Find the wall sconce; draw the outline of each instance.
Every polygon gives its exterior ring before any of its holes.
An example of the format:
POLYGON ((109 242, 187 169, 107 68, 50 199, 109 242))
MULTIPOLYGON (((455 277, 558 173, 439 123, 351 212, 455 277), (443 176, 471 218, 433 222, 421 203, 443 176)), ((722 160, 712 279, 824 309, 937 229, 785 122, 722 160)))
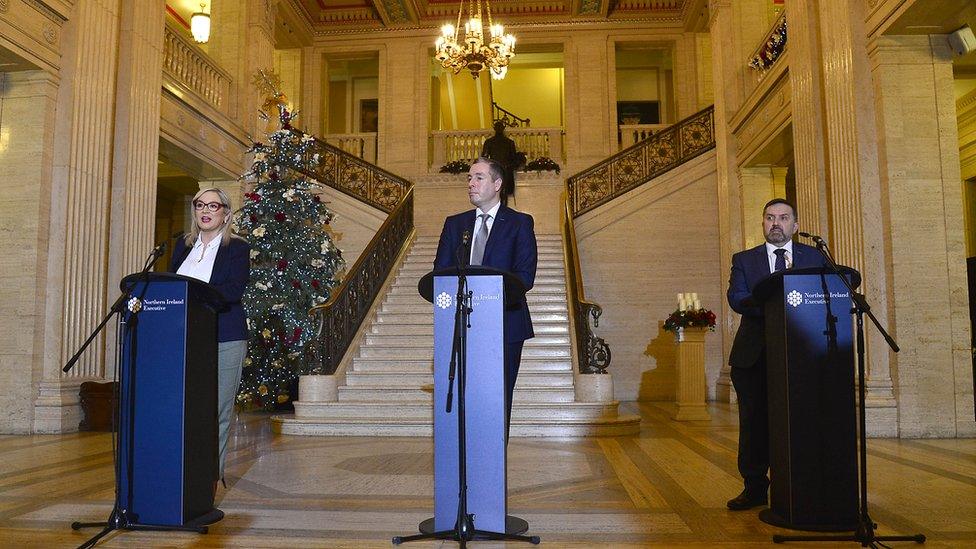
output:
POLYGON ((206 7, 206 3, 200 3, 200 11, 192 14, 190 20, 191 33, 197 43, 207 43, 209 39, 211 27, 210 15, 202 10, 206 7))

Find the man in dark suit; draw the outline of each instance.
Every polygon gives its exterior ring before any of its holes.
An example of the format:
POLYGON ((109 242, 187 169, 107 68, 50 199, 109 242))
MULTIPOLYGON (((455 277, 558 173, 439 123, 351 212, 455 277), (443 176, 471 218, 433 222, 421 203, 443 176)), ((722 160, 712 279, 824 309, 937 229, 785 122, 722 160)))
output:
POLYGON ((819 251, 810 246, 792 242, 792 237, 798 230, 796 208, 788 201, 777 197, 766 204, 763 211, 763 232, 766 243, 733 255, 727 299, 731 308, 742 316, 730 353, 731 379, 738 398, 739 426, 738 457, 738 469, 744 480, 744 491, 727 503, 728 509, 738 511, 767 504, 769 454, 769 436, 767 412, 767 380, 765 352, 765 335, 763 310, 752 300, 752 292, 758 283, 770 276, 772 272, 785 269, 823 266, 825 262, 819 251))
MULTIPOLYGON (((496 120, 493 126, 495 134, 484 141, 481 153, 482 157, 497 161, 503 168, 503 179, 502 202, 507 206, 507 198, 514 195, 515 189, 515 171, 520 165, 519 153, 515 142, 504 134, 505 124, 502 120, 496 120)), ((520 161, 524 162, 524 154, 520 161)))
MULTIPOLYGON (((467 186, 469 199, 476 209, 448 217, 441 233, 434 266, 434 270, 457 266, 459 250, 462 246, 463 235, 466 230, 472 235, 469 248, 460 251, 462 263, 491 267, 512 273, 520 279, 528 290, 533 287, 537 264, 537 245, 534 233, 534 220, 530 215, 519 212, 501 204, 501 194, 504 178, 504 169, 498 162, 481 157, 470 167, 467 186)), ((504 360, 506 372, 507 410, 510 420, 512 400, 524 340, 535 337, 527 304, 524 300, 504 311, 504 360)))

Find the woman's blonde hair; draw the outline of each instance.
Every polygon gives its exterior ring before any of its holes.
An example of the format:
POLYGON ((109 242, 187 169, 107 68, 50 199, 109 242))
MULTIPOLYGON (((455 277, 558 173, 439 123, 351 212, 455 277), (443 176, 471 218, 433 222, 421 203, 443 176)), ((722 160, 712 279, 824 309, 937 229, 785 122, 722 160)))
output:
MULTIPOLYGON (((224 224, 220 231, 221 235, 221 246, 227 245, 231 237, 231 219, 232 215, 229 198, 223 190, 216 188, 205 188, 196 193, 191 201, 191 209, 196 207, 192 206, 204 193, 211 192, 217 194, 226 213, 224 224)), ((191 224, 191 230, 184 236, 184 241, 187 246, 193 246, 200 234, 200 230, 197 224, 195 216, 192 216, 193 220, 191 224)))

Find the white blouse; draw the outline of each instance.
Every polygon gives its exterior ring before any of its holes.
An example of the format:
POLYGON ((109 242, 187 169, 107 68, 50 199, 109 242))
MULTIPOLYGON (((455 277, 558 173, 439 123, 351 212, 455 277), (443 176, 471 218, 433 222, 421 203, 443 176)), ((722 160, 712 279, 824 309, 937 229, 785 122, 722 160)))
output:
POLYGON ((204 244, 201 237, 199 235, 197 240, 187 256, 178 269, 177 274, 186 276, 200 280, 209 283, 218 249, 221 243, 221 238, 213 238, 208 244, 204 244))

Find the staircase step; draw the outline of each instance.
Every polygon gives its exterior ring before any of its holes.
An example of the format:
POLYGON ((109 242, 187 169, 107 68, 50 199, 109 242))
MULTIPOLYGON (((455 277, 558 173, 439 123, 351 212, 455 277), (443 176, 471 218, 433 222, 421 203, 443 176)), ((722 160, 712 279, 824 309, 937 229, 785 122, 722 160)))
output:
MULTIPOLYGON (((403 358, 408 360, 433 359, 433 351, 432 346, 407 348, 385 347, 378 347, 363 345, 360 351, 360 356, 369 357, 403 358)), ((570 345, 546 346, 531 346, 526 344, 522 352, 523 359, 531 357, 546 358, 571 358, 570 345)))
MULTIPOLYGON (((381 357, 354 357, 352 364, 352 372, 368 372, 372 371, 381 372, 429 373, 433 371, 432 360, 422 359, 385 358, 381 357)), ((520 373, 525 372, 572 372, 572 362, 568 359, 522 358, 520 366, 520 373)))
MULTIPOLYGON (((427 302, 418 296, 419 303, 392 301, 385 301, 380 308, 379 313, 403 314, 407 313, 422 314, 432 314, 434 305, 427 302)), ((535 324, 537 313, 561 313, 568 316, 568 311, 566 302, 540 302, 538 303, 530 303, 530 310, 535 324)))
MULTIPOLYGON (((276 415, 271 417, 272 431, 278 434, 289 435, 320 436, 347 436, 432 437, 433 427, 431 421, 418 419, 400 421, 393 423, 383 419, 343 418, 297 418, 292 415, 276 415)), ((513 420, 510 431, 510 437, 604 437, 634 435, 640 432, 640 417, 632 415, 597 420, 585 419, 572 421, 563 419, 553 420, 513 420)))
MULTIPOLYGON (((346 383, 348 387, 390 387, 394 386, 411 387, 420 387, 434 384, 434 377, 432 372, 425 373, 385 372, 370 371, 372 372, 346 372, 346 383)), ((517 387, 525 388, 542 387, 573 387, 573 372, 524 372, 520 371, 517 380, 517 387)))
MULTIPOLYGON (((376 322, 386 324, 390 323, 397 324, 414 324, 433 325, 432 311, 422 313, 381 312, 377 314, 376 322)), ((567 321, 566 313, 548 312, 538 312, 533 311, 531 302, 529 306, 530 313, 533 323, 538 322, 554 322, 567 321)))
MULTIPOLYGON (((432 393, 419 388, 403 387, 399 386, 377 387, 361 387, 345 385, 338 388, 338 401, 343 402, 389 402, 422 401, 432 404, 432 393)), ((521 387, 517 385, 515 390, 514 405, 526 402, 575 402, 575 393, 573 387, 521 387)))
MULTIPOLYGON (((415 348, 425 348, 433 346, 433 333, 426 335, 375 334, 366 333, 363 347, 398 347, 404 350, 415 348)), ((567 330, 561 334, 537 334, 534 338, 526 340, 524 348, 528 348, 544 346, 567 345, 571 343, 567 330)))
MULTIPOLYGON (((374 323, 368 333, 376 335, 414 337, 423 337, 431 340, 433 334, 433 325, 411 324, 383 323, 374 323)), ((533 329, 536 335, 565 335, 569 333, 568 320, 565 319, 560 322, 543 323, 541 322, 533 322, 533 329)))
MULTIPOLYGON (((392 422, 402 419, 408 419, 433 421, 433 413, 432 402, 377 402, 295 402, 295 418, 358 418, 385 419, 392 422)), ((611 419, 617 416, 617 403, 548 402, 544 403, 523 403, 512 406, 512 424, 521 422, 547 420, 611 419)))

